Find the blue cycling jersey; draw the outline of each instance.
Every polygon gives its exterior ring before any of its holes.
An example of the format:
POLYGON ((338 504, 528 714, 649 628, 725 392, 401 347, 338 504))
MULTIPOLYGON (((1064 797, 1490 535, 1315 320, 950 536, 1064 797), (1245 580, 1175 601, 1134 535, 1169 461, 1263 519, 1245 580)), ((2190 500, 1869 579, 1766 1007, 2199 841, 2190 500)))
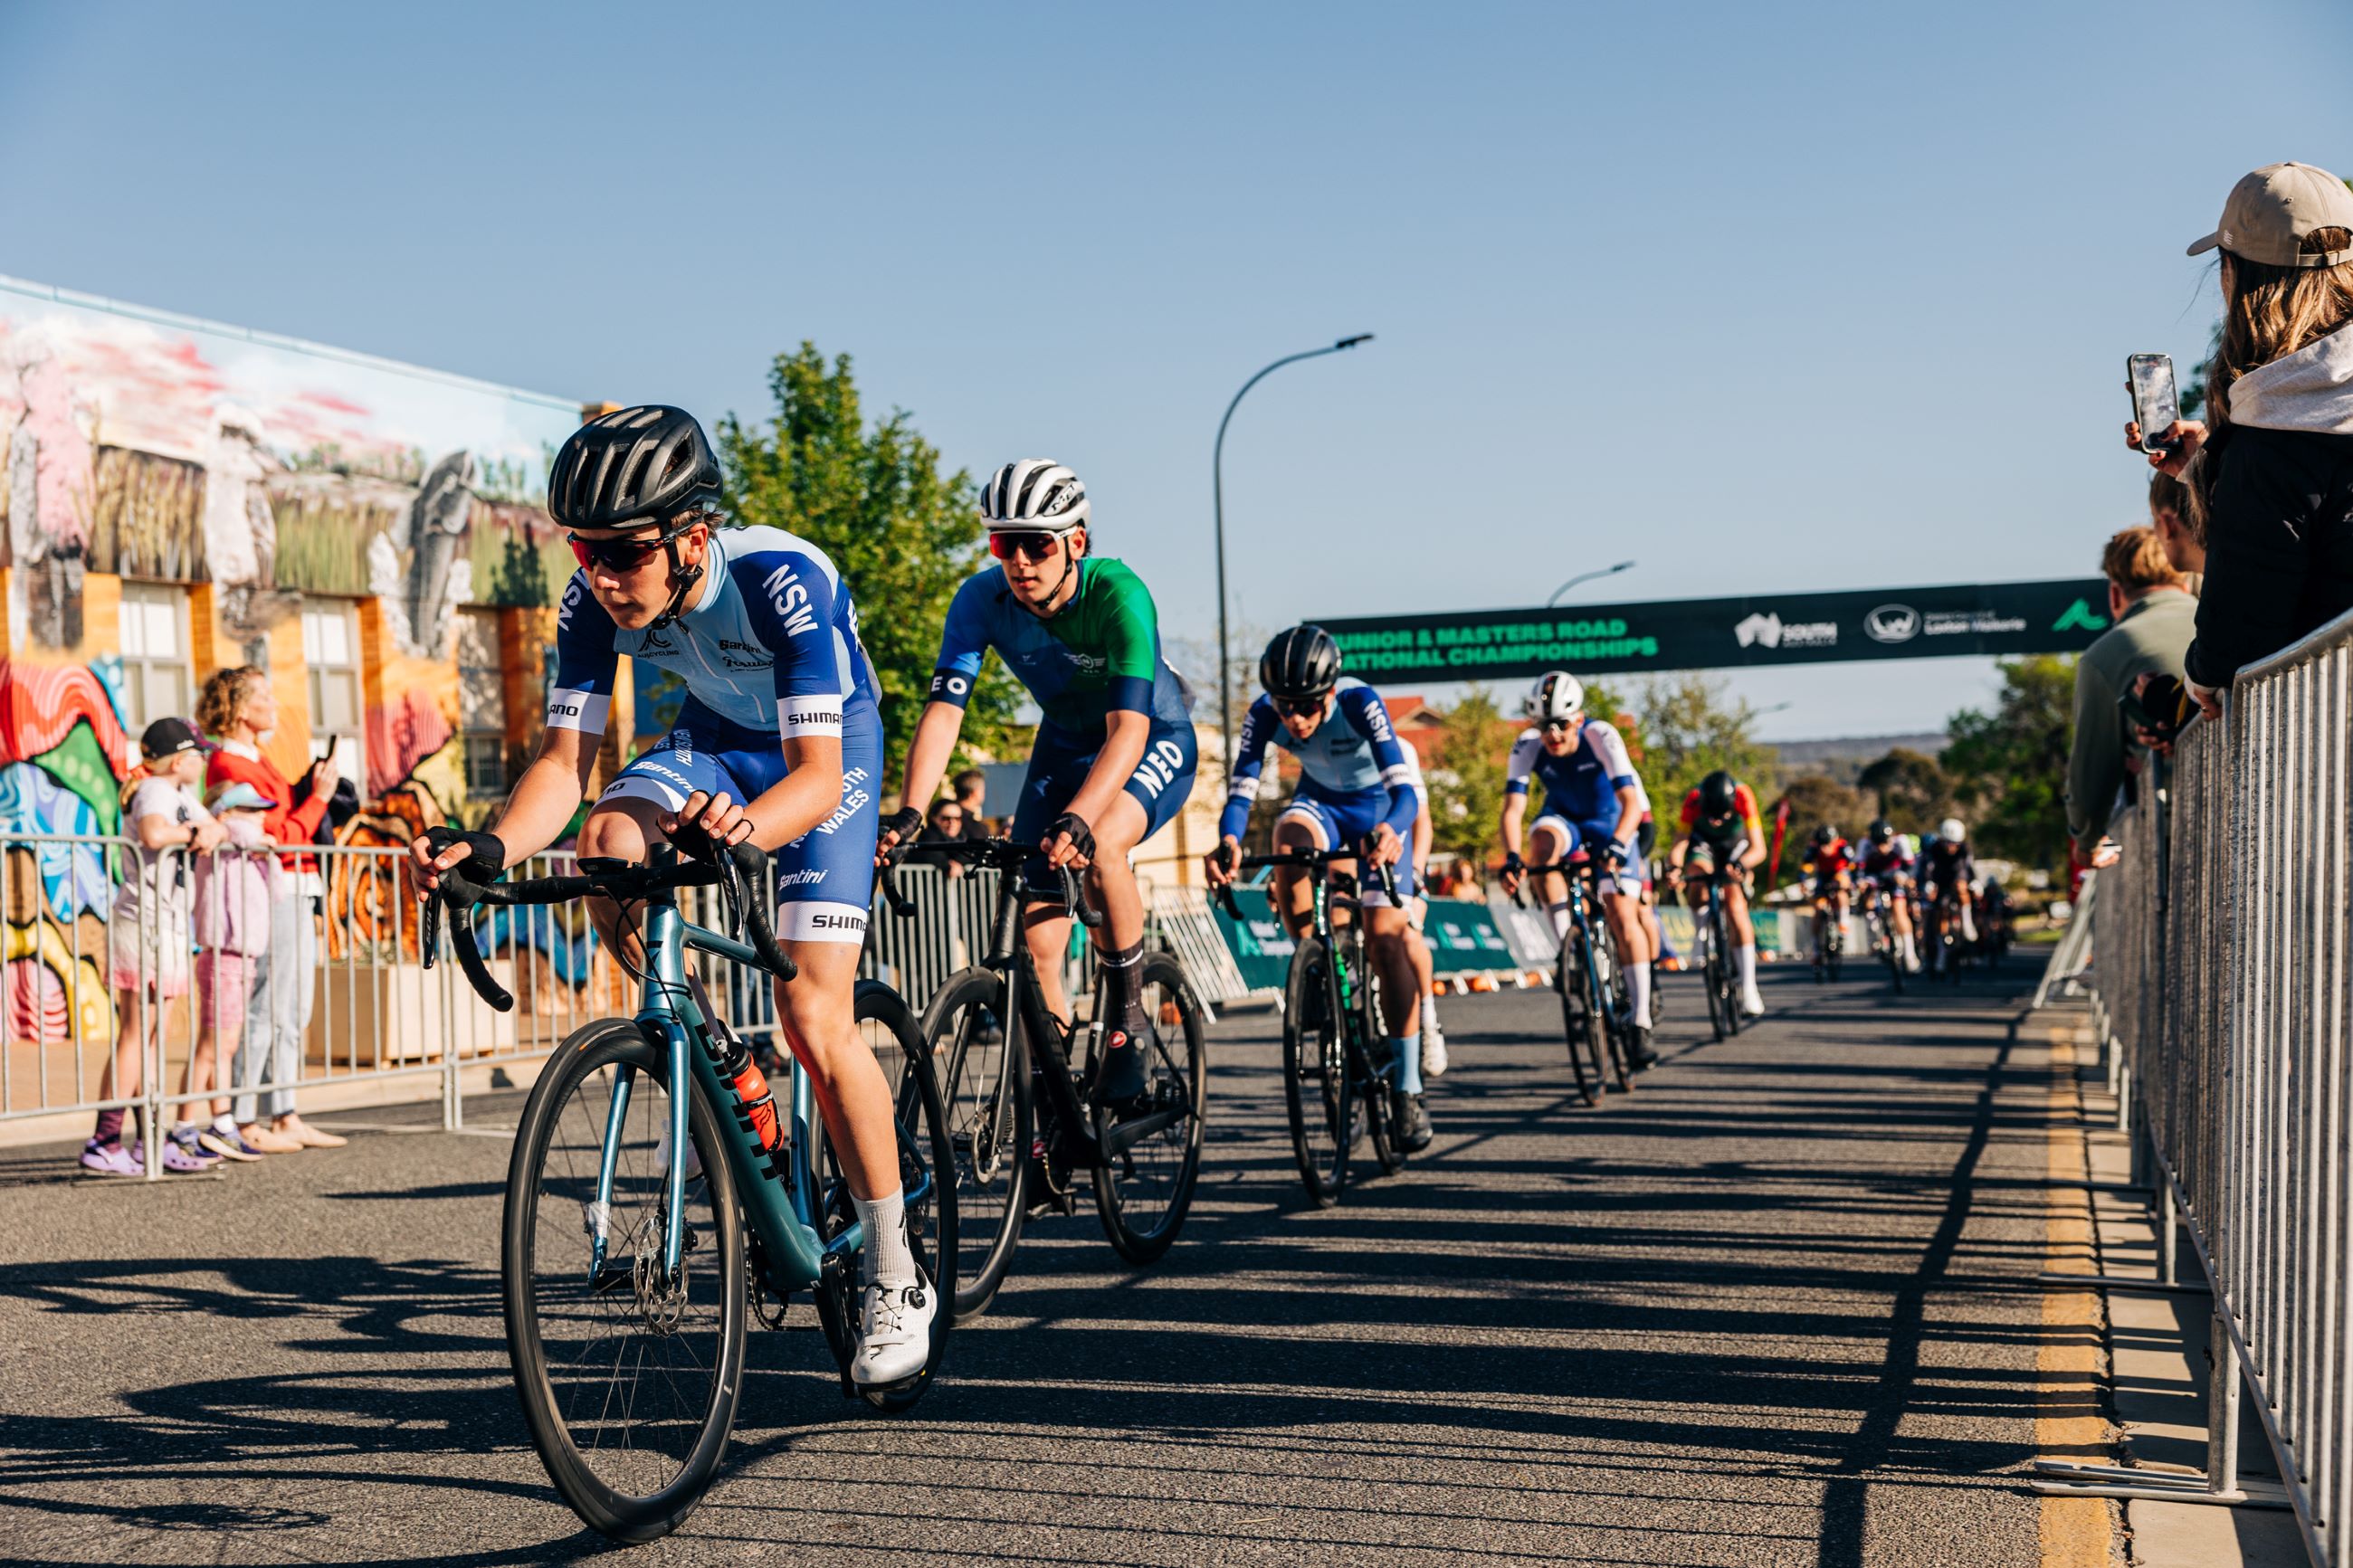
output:
POLYGON ((679 676, 696 702, 732 725, 777 735, 842 735, 845 711, 876 712, 876 682, 858 635, 855 610, 831 562, 818 547, 779 528, 715 530, 694 605, 661 629, 622 630, 591 595, 583 573, 575 573, 563 595, 558 618, 555 674, 549 695, 546 725, 599 734, 607 729, 618 655, 627 655, 679 676))
POLYGON ((1386 706, 1377 690, 1352 678, 1338 682, 1323 722, 1306 741, 1296 740, 1275 711, 1271 698, 1261 694, 1250 708, 1242 731, 1227 803, 1220 822, 1220 835, 1240 837, 1259 792, 1268 744, 1279 745, 1297 758, 1303 771, 1300 797, 1351 804, 1379 798, 1383 808, 1374 821, 1386 821, 1401 835, 1409 832, 1418 814, 1417 774, 1396 735, 1386 706))
POLYGON ((1534 728, 1523 732, 1511 751, 1507 764, 1506 795, 1527 795, 1531 775, 1545 786, 1543 816, 1562 817, 1573 823, 1616 823, 1622 808, 1617 792, 1630 786, 1636 792, 1636 811, 1648 810, 1648 802, 1616 726, 1588 718, 1582 724, 1578 746, 1567 755, 1556 756, 1545 749, 1541 732, 1534 728))

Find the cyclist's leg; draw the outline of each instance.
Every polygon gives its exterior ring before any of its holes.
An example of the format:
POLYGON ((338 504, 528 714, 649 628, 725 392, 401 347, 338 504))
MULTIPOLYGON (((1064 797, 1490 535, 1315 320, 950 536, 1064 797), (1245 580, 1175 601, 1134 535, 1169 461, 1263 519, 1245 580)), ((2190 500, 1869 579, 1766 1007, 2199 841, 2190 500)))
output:
POLYGON ((1061 982, 1064 962, 1070 948, 1071 921, 1063 908, 1060 880, 1039 850, 1048 825, 1060 816, 1083 783, 1092 756, 1047 725, 1039 727, 1008 835, 1033 851, 1018 873, 1029 896, 1021 917, 1025 940, 1034 961, 1039 997, 1048 1011, 1067 1026, 1073 1017, 1073 1006, 1061 982))
POLYGON ((1105 1104, 1133 1100, 1148 1089, 1155 1047, 1143 1002, 1145 910, 1130 858, 1136 847, 1180 812, 1193 787, 1198 760, 1194 733, 1189 725, 1154 726, 1140 764, 1092 827, 1096 845, 1088 874, 1104 912, 1105 1051, 1095 1093, 1105 1104))
POLYGON ((1556 869, 1575 847, 1575 830, 1566 818, 1548 811, 1539 816, 1528 831, 1525 862, 1536 878, 1557 942, 1567 942, 1571 919, 1565 879, 1556 869))
MULTIPOLYGON (((1761 996, 1757 986, 1757 946, 1746 881, 1736 874, 1728 878, 1720 890, 1736 948, 1736 957, 1744 1010, 1753 1016, 1763 1013, 1761 996)), ((1727 858, 1727 865, 1737 865, 1739 851, 1736 849, 1727 858)))
MULTIPOLYGON (((1418 939, 1409 924, 1405 904, 1419 894, 1410 860, 1402 858, 1389 868, 1397 901, 1367 873, 1361 885, 1370 960, 1378 971, 1387 1000, 1395 1083, 1409 1095, 1421 1093, 1420 997, 1429 994, 1425 975, 1416 963, 1413 948, 1418 939)), ((1377 823, 1376 806, 1368 804, 1356 810, 1335 812, 1339 827, 1353 839, 1364 837, 1377 823)))
MULTIPOLYGON (((1295 795, 1276 820, 1273 843, 1278 850, 1303 848, 1324 851, 1337 842, 1337 827, 1326 805, 1304 790, 1295 795)), ((1280 867, 1272 876, 1277 910, 1295 942, 1308 934, 1313 923, 1313 882, 1304 869, 1280 867)))

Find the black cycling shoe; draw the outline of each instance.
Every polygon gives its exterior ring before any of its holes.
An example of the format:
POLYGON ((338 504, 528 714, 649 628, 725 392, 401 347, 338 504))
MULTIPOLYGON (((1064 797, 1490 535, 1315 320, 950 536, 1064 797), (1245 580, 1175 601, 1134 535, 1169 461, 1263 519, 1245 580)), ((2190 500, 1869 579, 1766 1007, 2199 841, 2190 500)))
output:
POLYGON ((1651 1045, 1652 1032, 1651 1028, 1637 1026, 1632 1030, 1627 1055, 1630 1069, 1637 1072, 1643 1071, 1656 1065, 1661 1058, 1651 1045))
POLYGON ((1104 1055, 1089 1099, 1095 1107, 1115 1107, 1143 1096, 1147 1086, 1148 1056, 1152 1048, 1147 1035, 1133 1037, 1124 1029, 1113 1029, 1108 1036, 1104 1055))
POLYGON ((1418 1152, 1429 1146, 1433 1138, 1432 1125, 1421 1094, 1409 1094, 1395 1090, 1395 1100, 1399 1109, 1398 1121, 1401 1145, 1409 1152, 1418 1152))

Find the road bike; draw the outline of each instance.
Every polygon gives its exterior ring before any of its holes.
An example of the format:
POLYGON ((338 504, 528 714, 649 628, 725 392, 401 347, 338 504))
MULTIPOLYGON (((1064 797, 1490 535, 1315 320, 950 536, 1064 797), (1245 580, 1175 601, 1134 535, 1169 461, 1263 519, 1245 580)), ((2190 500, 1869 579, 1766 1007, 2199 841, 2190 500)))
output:
POLYGON ((1928 903, 1926 940, 1926 960, 1932 978, 1942 977, 1953 984, 1960 984, 1962 963, 1974 946, 1963 931, 1961 901, 1951 889, 1938 888, 1928 903))
MULTIPOLYGON (((702 839, 699 857, 658 844, 641 867, 608 858, 580 860, 577 873, 503 884, 448 871, 424 910, 423 954, 430 966, 445 908, 455 957, 476 993, 502 1013, 513 1001, 482 959, 470 920, 475 907, 551 904, 596 896, 642 909, 644 956, 638 1012, 579 1028, 555 1050, 531 1092, 511 1156, 501 1237, 504 1318, 512 1373, 533 1443, 560 1494, 588 1526, 624 1542, 649 1541, 677 1528, 713 1481, 738 1410, 748 1321, 781 1328, 793 1296, 806 1292, 839 1372, 842 1394, 894 1413, 911 1408, 936 1380, 952 1314, 936 1312, 927 1362, 911 1377, 882 1387, 853 1384, 862 1231, 804 1069, 794 1063, 781 1089, 746 1102, 738 1089, 751 1056, 712 1005, 689 950, 789 982, 797 969, 776 942, 762 900, 765 857, 744 845, 723 854, 702 839), (733 936, 690 923, 679 910, 680 889, 716 886, 733 936)), ((955 1278, 957 1218, 946 1121, 928 1054, 912 1012, 890 987, 867 980, 857 985, 853 1015, 892 1086, 909 1244, 932 1281, 955 1278)))
POLYGON ((1630 1090, 1633 1083, 1630 1061, 1631 1026, 1615 950, 1606 931, 1596 931, 1599 924, 1598 868, 1581 849, 1555 866, 1529 867, 1519 893, 1523 901, 1535 878, 1550 872, 1564 877, 1570 924, 1555 966, 1554 987, 1562 1004, 1566 1045, 1578 1095, 1587 1106, 1596 1105, 1613 1079, 1620 1091, 1630 1090))
POLYGON ((1894 993, 1900 995, 1905 989, 1907 968, 1892 917, 1902 893, 1885 889, 1874 877, 1866 879, 1862 889, 1862 912, 1869 952, 1886 965, 1894 993))
MULTIPOLYGON (((1283 1015, 1282 1074, 1286 1110, 1297 1166, 1308 1198, 1319 1208, 1338 1203, 1347 1185, 1355 1147, 1365 1143, 1383 1174, 1394 1173, 1407 1160, 1400 1131, 1402 1109, 1391 1093, 1388 1043, 1377 979, 1370 960, 1357 874, 1332 868, 1335 861, 1371 862, 1361 847, 1323 851, 1302 847, 1241 858, 1238 871, 1289 867, 1306 873, 1313 894, 1310 930, 1294 946, 1286 979, 1283 1015)), ((1220 904, 1238 925, 1243 915, 1229 886, 1219 889, 1220 904)), ((1395 905, 1394 876, 1387 865, 1375 866, 1376 879, 1395 905)))
POLYGON ((1812 948, 1811 960, 1814 977, 1817 981, 1837 982, 1841 977, 1843 953, 1843 922, 1837 912, 1834 898, 1817 890, 1811 899, 1812 924, 1812 948))
MULTIPOLYGON (((1104 1031, 1103 975, 1099 964, 1082 1050, 1043 1003, 1035 960, 1020 931, 1023 911, 1036 895, 1024 892, 1019 870, 1035 849, 1005 838, 910 844, 893 851, 883 870, 885 897, 903 915, 914 908, 897 889, 894 868, 902 858, 939 860, 996 869, 1000 876, 989 950, 983 962, 952 974, 928 1002, 918 1028, 934 1058, 945 1063, 944 1088, 962 1238, 954 1286, 954 1310, 960 1323, 986 1310, 1009 1269, 1027 1217, 1038 1212, 1073 1213, 1077 1178, 1089 1178, 1098 1217, 1113 1249, 1132 1265, 1151 1264, 1168 1250, 1184 1225, 1196 1187, 1204 1135, 1207 1048, 1203 1010, 1175 956, 1158 950, 1145 954, 1140 979, 1151 1054, 1145 1094, 1121 1107, 1092 1108, 1087 1100, 1101 1064, 1104 1031)), ((1063 908, 1091 929, 1100 924, 1071 872, 1060 871, 1063 908)))
POLYGON ((1728 909, 1722 893, 1734 874, 1725 868, 1713 868, 1695 879, 1703 895, 1694 912, 1694 939, 1702 951, 1701 973, 1713 1039, 1719 1042, 1740 1032, 1743 1016, 1728 909))

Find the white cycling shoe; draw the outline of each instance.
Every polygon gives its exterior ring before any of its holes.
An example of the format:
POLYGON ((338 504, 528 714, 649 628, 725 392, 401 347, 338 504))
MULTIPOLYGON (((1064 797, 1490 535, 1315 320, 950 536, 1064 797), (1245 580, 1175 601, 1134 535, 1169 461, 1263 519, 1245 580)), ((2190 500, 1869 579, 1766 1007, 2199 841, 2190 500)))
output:
POLYGON ((1745 1016, 1754 1017, 1764 1016, 1766 1009, 1760 994, 1756 987, 1750 986, 1744 991, 1741 1000, 1741 1006, 1745 1016))
POLYGON ((914 1376, 923 1370, 930 1355, 933 1325, 938 1310, 937 1292, 919 1276, 913 1283, 877 1282, 862 1289, 858 1350, 850 1367, 852 1381, 865 1386, 895 1384, 914 1376))
POLYGON ((1433 1079, 1443 1075, 1447 1070, 1449 1059, 1446 1043, 1434 1015, 1426 1013, 1422 1019, 1420 1056, 1420 1069, 1424 1079, 1433 1079))

